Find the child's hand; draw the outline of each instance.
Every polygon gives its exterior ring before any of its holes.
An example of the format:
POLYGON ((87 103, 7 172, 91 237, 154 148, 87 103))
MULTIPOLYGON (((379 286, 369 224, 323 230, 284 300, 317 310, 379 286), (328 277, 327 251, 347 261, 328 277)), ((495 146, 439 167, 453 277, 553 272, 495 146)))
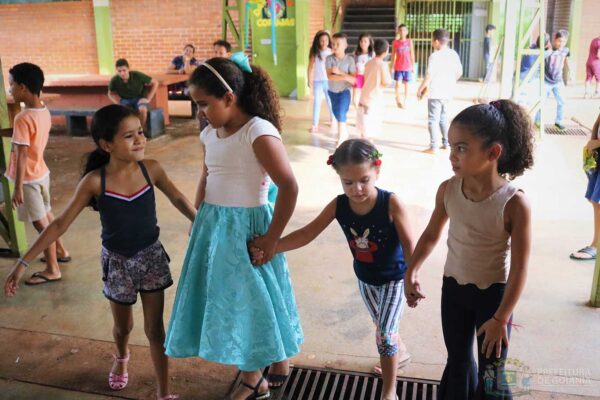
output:
POLYGON ((259 249, 262 253, 262 258, 254 265, 263 265, 269 262, 275 256, 278 240, 279 239, 273 239, 267 235, 257 237, 251 242, 251 246, 259 249))
POLYGON ((477 332, 477 336, 484 334, 484 338, 481 351, 484 356, 489 359, 495 348, 496 357, 499 358, 501 355, 502 342, 508 348, 509 342, 506 324, 491 318, 483 324, 477 332))
POLYGON ((23 187, 21 186, 15 186, 15 190, 13 195, 12 202, 13 207, 16 208, 22 205, 23 203, 23 196, 24 198, 23 191, 23 187))
POLYGON ((338 75, 342 74, 341 70, 337 67, 332 67, 331 70, 332 73, 338 75))
POLYGON ((6 297, 12 297, 16 295, 16 292, 19 287, 19 282, 25 270, 25 266, 19 262, 13 268, 6 278, 4 288, 4 292, 6 297))
POLYGON ((261 249, 257 247, 252 244, 254 242, 250 242, 248 248, 252 264, 256 266, 259 266, 263 264, 263 261, 264 253, 261 249))
POLYGON ((417 275, 413 273, 405 276, 404 282, 404 286, 405 296, 407 300, 407 305, 412 308, 416 307, 421 299, 424 299, 425 297, 421 290, 419 280, 417 275))

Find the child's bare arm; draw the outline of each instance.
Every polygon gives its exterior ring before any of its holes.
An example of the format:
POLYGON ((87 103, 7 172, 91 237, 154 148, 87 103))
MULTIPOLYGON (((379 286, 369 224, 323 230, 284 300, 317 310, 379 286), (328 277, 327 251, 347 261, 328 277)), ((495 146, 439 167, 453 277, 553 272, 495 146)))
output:
POLYGON ((12 200, 12 204, 15 208, 23 204, 23 185, 24 177, 26 169, 28 156, 29 146, 17 144, 13 142, 14 149, 16 157, 15 187, 15 189, 12 200))
POLYGON ((389 204, 390 214, 400 241, 405 259, 407 264, 409 264, 414 250, 414 240, 407 211, 405 206, 401 201, 397 195, 391 195, 389 204))
MULTIPOLYGON (((202 167, 201 175, 198 183, 194 203, 194 207, 198 210, 205 197, 206 179, 208 172, 206 164, 203 161, 202 167)), ((201 142, 201 147, 202 157, 204 161, 205 158, 205 147, 201 142)))
POLYGON ((120 97, 117 92, 109 90, 107 96, 108 94, 108 98, 115 104, 119 104, 120 100, 120 97))
POLYGON ((311 242, 335 219, 336 205, 336 199, 333 199, 322 211, 315 219, 305 226, 291 233, 280 239, 277 246, 277 252, 284 252, 296 249, 302 247, 311 242))
POLYGON ((174 184, 170 179, 160 164, 154 160, 144 160, 149 170, 152 177, 154 177, 156 187, 160 189, 167 197, 174 206, 185 216, 191 221, 195 220, 196 210, 187 198, 174 184))
POLYGON ((522 293, 526 280, 531 244, 531 214, 529 202, 522 192, 518 192, 506 205, 505 212, 510 227, 511 243, 511 266, 503 297, 500 305, 491 319, 484 323, 478 331, 478 335, 485 334, 481 352, 489 358, 493 351, 499 358, 502 345, 508 346, 508 340, 507 325, 522 293))
POLYGON ((298 192, 298 186, 294 175, 288 160, 286 151, 281 140, 273 136, 261 136, 254 140, 253 145, 254 152, 259 162, 271 178, 278 188, 278 193, 274 209, 273 218, 268 230, 265 235, 255 239, 256 245, 264 251, 264 263, 269 262, 275 253, 277 244, 285 227, 290 219, 296 204, 298 192))
MULTIPOLYGON (((31 262, 35 257, 46 249, 51 244, 64 234, 67 229, 83 209, 88 206, 92 197, 100 195, 100 177, 96 170, 86 175, 77 186, 75 193, 64 210, 40 235, 28 251, 23 255, 22 259, 27 263, 31 262)), ((5 295, 11 297, 15 295, 18 288, 18 283, 24 272, 25 268, 24 264, 19 261, 14 266, 6 279, 4 287, 5 295)))

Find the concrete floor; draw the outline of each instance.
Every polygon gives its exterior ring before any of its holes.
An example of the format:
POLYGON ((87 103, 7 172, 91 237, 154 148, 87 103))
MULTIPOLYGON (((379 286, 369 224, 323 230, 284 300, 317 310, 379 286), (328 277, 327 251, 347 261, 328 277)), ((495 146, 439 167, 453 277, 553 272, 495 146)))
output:
MULTIPOLYGON (((535 167, 515 182, 527 192, 533 211, 533 248, 527 287, 515 313, 515 322, 524 327, 512 335, 510 355, 513 368, 530 376, 532 392, 522 397, 540 399, 600 398, 600 309, 587 307, 595 263, 570 261, 568 254, 592 240, 591 208, 583 198, 586 180, 580 166, 585 137, 545 135, 537 144, 535 167)), ((96 213, 85 210, 64 237, 75 261, 63 267, 63 281, 39 287, 23 286, 17 298, 0 300, 0 354, 0 387, 3 398, 42 398, 63 399, 105 398, 110 395, 105 382, 110 363, 112 321, 108 303, 102 295, 98 258, 100 225, 96 213)), ((347 246, 339 228, 333 223, 312 245, 287 254, 307 342, 294 362, 300 365, 366 371, 378 360, 371 322, 359 296, 347 246)), ((427 147, 426 103, 411 100, 407 110, 394 108, 392 94, 389 90, 383 135, 375 141, 384 156, 379 186, 398 193, 409 208, 415 238, 421 233, 432 211, 437 185, 452 174, 446 152, 431 155, 420 152, 427 147)), ((298 207, 287 229, 296 229, 312 219, 330 199, 342 191, 337 177, 325 162, 333 147, 333 139, 327 132, 309 136, 310 102, 283 100, 285 115, 284 137, 300 188, 298 207)), ((407 310, 401 323, 401 333, 414 359, 401 373, 406 376, 439 379, 446 358, 439 316, 441 278, 446 249, 443 238, 423 270, 423 287, 429 297, 416 309, 407 310)), ((147 157, 160 160, 176 184, 192 198, 200 166, 196 122, 177 118, 166 135, 148 144, 147 157)), ((76 186, 83 153, 93 147, 90 139, 52 135, 46 156, 51 171, 54 211, 60 213, 76 186)), ((173 390, 190 399, 221 399, 235 377, 235 369, 197 360, 172 360, 173 390)), ((142 323, 141 307, 136 304, 133 336, 132 385, 117 395, 123 398, 148 398, 152 392, 152 374, 142 323)), ((187 241, 187 222, 160 194, 157 199, 161 238, 171 256, 173 276, 178 279, 187 241)), ((582 87, 568 87, 566 114, 590 126, 598 112, 599 100, 581 100, 582 87)), ((454 113, 469 105, 479 86, 464 82, 452 107, 454 113)), ((168 321, 175 290, 168 289, 165 317, 168 321)), ((0 260, 0 274, 6 274, 13 260, 0 260)), ((554 100, 548 100, 546 107, 553 119, 554 100)), ((30 242, 36 233, 28 227, 30 242)), ((354 122, 354 110, 350 113, 350 123, 354 122)))

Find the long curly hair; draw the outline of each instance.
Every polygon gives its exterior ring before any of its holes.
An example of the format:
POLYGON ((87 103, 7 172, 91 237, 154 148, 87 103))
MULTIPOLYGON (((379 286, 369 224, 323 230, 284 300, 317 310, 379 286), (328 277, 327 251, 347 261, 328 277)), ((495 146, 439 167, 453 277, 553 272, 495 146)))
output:
MULTIPOLYGON (((238 107, 251 116, 257 116, 270 122, 281 132, 282 127, 281 112, 278 94, 272 81, 266 71, 256 65, 252 65, 252 73, 244 72, 232 60, 217 57, 209 59, 206 63, 213 67, 225 80, 236 96, 238 107)), ((201 89, 207 94, 219 98, 225 97, 227 90, 222 83, 207 67, 201 65, 193 71, 188 83, 201 89)))
POLYGON ((314 58, 318 57, 321 61, 321 57, 320 52, 321 52, 320 45, 320 38, 323 36, 327 36, 328 40, 328 48, 331 48, 331 39, 330 35, 327 31, 321 30, 316 33, 313 39, 313 42, 310 49, 309 54, 309 58, 314 58))
POLYGON ((479 104, 466 108, 455 117, 451 124, 458 124, 467 129, 482 140, 484 148, 488 148, 496 143, 502 144, 502 152, 498 162, 498 173, 506 178, 511 180, 523 174, 526 169, 530 169, 534 162, 533 157, 534 143, 531 119, 524 109, 513 101, 507 100, 497 100, 487 104, 479 104))

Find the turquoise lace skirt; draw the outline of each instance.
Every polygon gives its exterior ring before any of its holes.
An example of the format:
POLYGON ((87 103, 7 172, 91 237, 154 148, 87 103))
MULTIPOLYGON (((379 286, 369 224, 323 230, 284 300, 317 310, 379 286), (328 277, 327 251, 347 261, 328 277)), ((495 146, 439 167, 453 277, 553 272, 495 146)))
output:
POLYGON ((255 236, 266 233, 272 218, 272 206, 266 205, 254 208, 226 207, 204 203, 199 210, 194 224, 178 286, 165 345, 167 355, 173 357, 189 357, 198 356, 218 363, 236 365, 243 371, 252 371, 293 356, 298 353, 303 337, 285 255, 277 254, 270 263, 257 268, 251 264, 247 249, 247 241, 255 236))

